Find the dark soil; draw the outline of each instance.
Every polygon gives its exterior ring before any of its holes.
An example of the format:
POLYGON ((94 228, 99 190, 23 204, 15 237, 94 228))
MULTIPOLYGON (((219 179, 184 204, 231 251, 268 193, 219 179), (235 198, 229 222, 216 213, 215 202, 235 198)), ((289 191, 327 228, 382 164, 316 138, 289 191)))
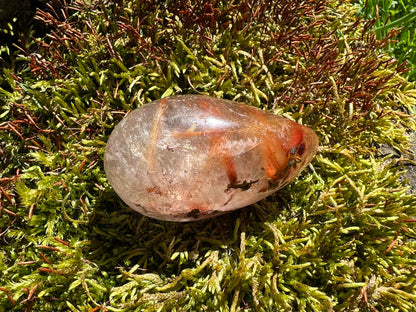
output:
POLYGON ((403 174, 402 179, 406 181, 409 186, 409 192, 415 194, 416 194, 416 133, 412 133, 411 136, 412 147, 410 148, 411 155, 402 154, 401 152, 388 145, 384 145, 380 147, 380 157, 384 157, 388 155, 393 155, 393 157, 397 159, 401 158, 405 160, 402 163, 403 167, 406 172, 403 174))
POLYGON ((411 150, 412 154, 412 160, 414 161, 410 162, 410 161, 405 164, 405 167, 407 171, 404 175, 404 178, 409 181, 407 182, 410 186, 410 191, 414 194, 416 194, 416 133, 412 133, 412 146, 411 150))

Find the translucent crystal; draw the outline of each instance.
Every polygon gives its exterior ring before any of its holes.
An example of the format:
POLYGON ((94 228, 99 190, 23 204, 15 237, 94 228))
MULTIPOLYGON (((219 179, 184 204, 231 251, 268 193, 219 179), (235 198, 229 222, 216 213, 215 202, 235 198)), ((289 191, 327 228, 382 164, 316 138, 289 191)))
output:
POLYGON ((318 139, 315 133, 310 129, 292 121, 241 103, 198 95, 182 95, 155 101, 135 110, 125 117, 115 128, 109 139, 105 153, 104 166, 109 182, 118 194, 130 207, 147 216, 163 220, 178 221, 191 221, 211 217, 252 204, 264 198, 291 182, 312 159, 317 151, 318 139))

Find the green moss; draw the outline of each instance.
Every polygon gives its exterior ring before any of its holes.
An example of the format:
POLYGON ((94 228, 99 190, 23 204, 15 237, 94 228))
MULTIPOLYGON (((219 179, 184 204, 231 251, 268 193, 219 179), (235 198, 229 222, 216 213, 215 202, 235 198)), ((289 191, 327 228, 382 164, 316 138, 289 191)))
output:
POLYGON ((15 71, 4 70, 1 77, 0 152, 1 217, 0 222, 0 308, 6 311, 99 311, 354 311, 411 311, 416 301, 415 269, 416 200, 401 181, 402 159, 378 156, 378 146, 388 143, 405 157, 409 146, 408 131, 414 131, 415 88, 400 75, 404 69, 381 52, 387 41, 377 41, 367 29, 372 25, 355 22, 353 6, 335 1, 288 1, 253 3, 207 2, 191 6, 175 1, 123 1, 124 5, 74 4, 66 11, 38 13, 38 18, 52 29, 48 35, 27 45, 21 57, 27 66, 15 71), (201 93, 237 100, 282 114, 312 127, 320 137, 321 149, 309 168, 295 181, 278 193, 254 205, 218 218, 193 223, 179 224, 148 219, 127 208, 109 186, 103 171, 102 159, 108 136, 127 111, 164 96, 184 93, 201 93))
POLYGON ((370 0, 368 1, 358 1, 360 6, 359 13, 361 15, 368 19, 377 18, 374 25, 374 29, 378 38, 382 38, 392 29, 396 28, 397 34, 395 42, 391 42, 387 47, 388 51, 397 59, 401 62, 409 62, 409 70, 406 74, 410 80, 415 81, 416 77, 416 64, 415 37, 416 33, 414 32, 416 16, 416 12, 414 9, 414 4, 411 0, 391 1, 370 0))

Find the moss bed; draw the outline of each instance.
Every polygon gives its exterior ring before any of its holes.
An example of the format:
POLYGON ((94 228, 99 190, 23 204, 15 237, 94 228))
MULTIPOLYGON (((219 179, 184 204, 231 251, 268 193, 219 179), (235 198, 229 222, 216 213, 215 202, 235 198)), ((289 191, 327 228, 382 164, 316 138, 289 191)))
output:
POLYGON ((19 49, 9 66, 3 68, 0 79, 0 311, 411 311, 416 306, 416 199, 402 180, 403 164, 410 156, 410 133, 415 130, 414 112, 416 101, 416 89, 402 75, 406 68, 382 52, 394 35, 394 31, 379 41, 370 30, 375 21, 359 21, 352 3, 332 0, 229 1, 216 0, 200 1, 144 1, 78 2, 37 12, 36 18, 46 29, 45 33, 20 40, 19 49), (172 223, 149 219, 126 207, 108 184, 103 168, 103 155, 110 132, 127 112, 148 102, 171 95, 197 93, 239 101, 278 113, 315 129, 322 145, 311 165, 289 186, 259 203, 221 217, 190 223, 172 223), (380 156, 379 147, 387 144, 396 151, 395 155, 380 156))

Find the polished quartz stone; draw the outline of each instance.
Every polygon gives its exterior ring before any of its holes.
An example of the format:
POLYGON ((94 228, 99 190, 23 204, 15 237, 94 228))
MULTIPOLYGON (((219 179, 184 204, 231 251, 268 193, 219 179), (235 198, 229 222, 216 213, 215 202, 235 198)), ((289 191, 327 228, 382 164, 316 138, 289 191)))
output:
POLYGON ((115 128, 109 139, 105 153, 104 166, 109 182, 116 192, 130 207, 147 216, 163 220, 176 221, 191 221, 211 217, 255 203, 288 184, 313 159, 318 147, 318 138, 311 129, 284 118, 241 103, 198 95, 184 95, 171 97, 155 101, 133 111, 124 118, 115 128))

